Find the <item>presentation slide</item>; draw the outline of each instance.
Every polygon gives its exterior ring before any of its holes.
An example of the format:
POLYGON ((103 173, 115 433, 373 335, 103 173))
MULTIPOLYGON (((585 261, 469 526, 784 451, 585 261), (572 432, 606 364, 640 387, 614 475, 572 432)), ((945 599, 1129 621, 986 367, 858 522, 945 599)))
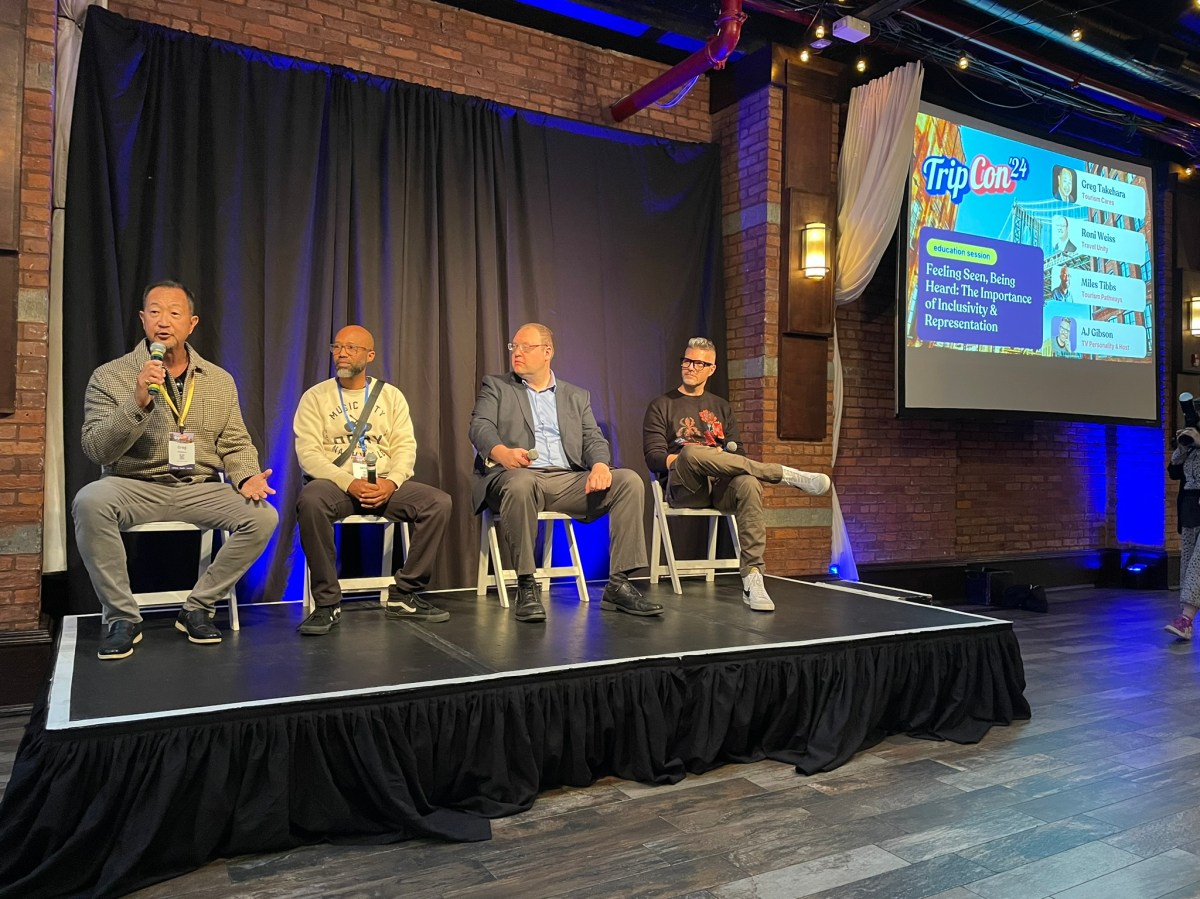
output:
POLYGON ((973 412, 1157 423, 1153 190, 1149 167, 1058 145, 923 103, 916 124, 908 200, 905 269, 901 287, 897 384, 898 413, 973 412))

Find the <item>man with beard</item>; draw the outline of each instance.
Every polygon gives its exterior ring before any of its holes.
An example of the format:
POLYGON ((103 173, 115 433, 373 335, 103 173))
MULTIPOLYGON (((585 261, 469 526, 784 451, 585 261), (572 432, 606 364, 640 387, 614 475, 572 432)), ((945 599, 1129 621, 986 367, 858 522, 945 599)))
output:
POLYGON ((411 523, 411 543, 405 564, 394 574, 395 583, 389 587, 385 617, 425 623, 447 621, 449 613, 432 605, 418 594, 431 580, 434 555, 444 536, 451 509, 451 498, 444 491, 413 481, 417 447, 406 399, 396 387, 366 376, 365 369, 375 357, 373 336, 364 328, 353 324, 338 331, 330 348, 337 376, 315 385, 302 396, 294 417, 295 452, 307 480, 297 504, 300 540, 311 574, 311 591, 316 608, 298 627, 302 635, 325 635, 341 621, 341 592, 337 577, 333 523, 354 514, 368 514, 411 523))

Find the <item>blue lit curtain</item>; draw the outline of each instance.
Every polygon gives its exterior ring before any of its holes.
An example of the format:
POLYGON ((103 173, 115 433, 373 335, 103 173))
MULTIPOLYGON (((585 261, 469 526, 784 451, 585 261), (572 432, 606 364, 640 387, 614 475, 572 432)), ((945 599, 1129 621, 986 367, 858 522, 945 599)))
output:
MULTIPOLYGON (((177 277, 197 292, 200 323, 192 339, 200 352, 232 372, 264 466, 272 468, 281 531, 242 587, 244 598, 297 598, 294 503, 300 480, 291 444, 292 412, 303 389, 331 375, 326 345, 341 325, 356 321, 374 331, 378 353, 372 372, 398 385, 411 403, 419 446, 416 477, 451 493, 457 509, 434 587, 473 584, 479 527, 470 509, 469 413, 481 375, 507 369, 506 341, 524 320, 542 320, 557 332, 556 374, 587 388, 621 464, 642 472, 640 423, 647 402, 678 382, 677 356, 689 335, 722 336, 717 148, 652 139, 523 112, 484 101, 265 53, 134 21, 92 7, 80 62, 69 171, 64 282, 64 394, 68 497, 97 474, 78 446, 84 387, 94 366, 126 352, 141 335, 137 317, 143 285, 163 277, 177 277)), ((72 547, 72 611, 97 607, 72 547)), ((590 525, 591 575, 604 574, 606 531, 590 525)))

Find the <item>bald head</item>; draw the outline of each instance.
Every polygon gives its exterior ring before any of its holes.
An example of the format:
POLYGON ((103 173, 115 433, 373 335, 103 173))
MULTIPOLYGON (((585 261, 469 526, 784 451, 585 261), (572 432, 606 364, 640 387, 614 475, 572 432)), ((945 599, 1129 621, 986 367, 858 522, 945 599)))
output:
POLYGON ((374 350, 374 338, 368 330, 358 325, 348 325, 340 330, 334 338, 334 343, 355 345, 370 350, 374 350))
POLYGON ((349 325, 338 331, 330 347, 337 377, 342 382, 344 387, 358 387, 365 381, 365 368, 375 357, 373 338, 369 331, 358 325, 349 325))

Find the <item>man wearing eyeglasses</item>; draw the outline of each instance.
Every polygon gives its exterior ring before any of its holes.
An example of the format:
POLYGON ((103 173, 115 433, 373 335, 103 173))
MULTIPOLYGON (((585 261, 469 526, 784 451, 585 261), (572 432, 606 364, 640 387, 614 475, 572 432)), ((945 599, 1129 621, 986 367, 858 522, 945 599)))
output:
POLYGON ((690 338, 681 361, 681 386, 653 400, 644 415, 643 446, 647 467, 664 483, 667 502, 678 509, 712 507, 737 517, 744 604, 754 611, 773 611, 774 605, 765 588, 763 575, 766 532, 762 501, 762 482, 791 486, 813 495, 825 494, 831 485, 828 475, 747 459, 739 442, 735 415, 728 400, 706 391, 706 383, 716 370, 716 346, 705 337, 690 338))
POLYGON ((385 612, 387 618, 425 623, 447 621, 449 614, 418 595, 431 581, 435 553, 444 536, 451 510, 451 497, 443 491, 412 480, 416 456, 416 443, 406 398, 395 386, 366 377, 366 367, 375 357, 373 336, 363 327, 351 325, 339 330, 330 348, 337 377, 316 384, 303 394, 294 416, 295 450, 299 464, 308 479, 299 496, 297 512, 301 545, 311 573, 311 591, 316 608, 298 627, 302 635, 325 635, 341 621, 341 592, 337 576, 333 523, 354 514, 374 515, 411 524, 411 541, 407 557, 388 590, 385 612))
POLYGON ((646 600, 627 578, 630 573, 647 565, 643 517, 645 499, 642 481, 633 471, 611 468, 612 452, 594 417, 588 391, 558 379, 550 367, 554 354, 553 332, 543 324, 532 323, 521 326, 510 343, 511 373, 485 377, 472 413, 469 437, 477 452, 473 501, 477 512, 487 506, 500 517, 500 533, 510 548, 518 578, 514 618, 523 622, 543 621, 546 616, 535 578, 534 548, 540 511, 561 512, 584 522, 610 515, 610 578, 603 591, 601 608, 641 616, 660 616, 664 607, 646 600))

